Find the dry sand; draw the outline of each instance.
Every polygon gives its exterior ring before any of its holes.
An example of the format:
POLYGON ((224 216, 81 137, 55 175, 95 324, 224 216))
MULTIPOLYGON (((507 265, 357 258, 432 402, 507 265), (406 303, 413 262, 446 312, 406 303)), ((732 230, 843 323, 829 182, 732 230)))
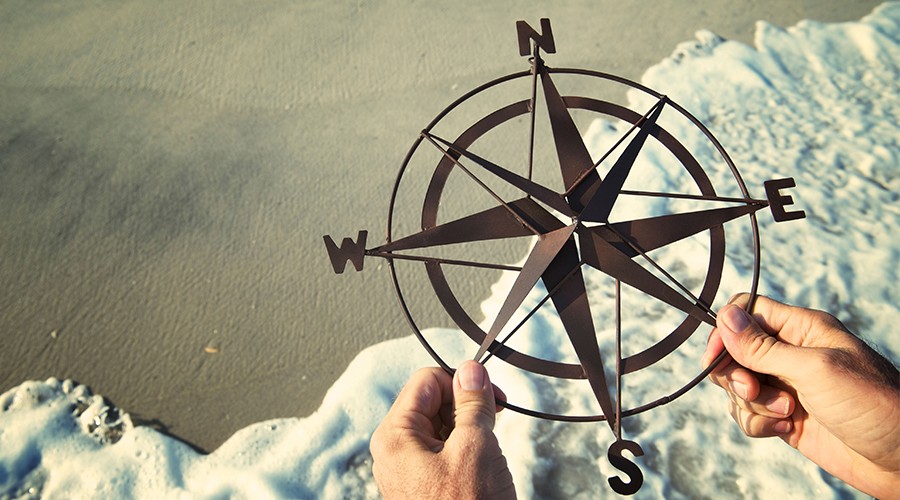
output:
POLYGON ((366 227, 377 244, 382 236, 391 184, 402 159, 419 130, 448 103, 476 84, 527 67, 517 52, 514 21, 551 17, 558 50, 551 60, 556 65, 597 69, 635 79, 701 28, 750 44, 757 19, 787 27, 802 19, 854 21, 871 11, 878 1, 765 1, 552 2, 306 1, 183 2, 179 1, 47 2, 11 0, 0 5, 0 392, 29 379, 74 377, 139 418, 209 451, 238 429, 257 420, 309 414, 355 354, 368 345, 410 333, 393 298, 387 272, 371 264, 363 273, 332 274, 321 235, 349 236, 366 227))

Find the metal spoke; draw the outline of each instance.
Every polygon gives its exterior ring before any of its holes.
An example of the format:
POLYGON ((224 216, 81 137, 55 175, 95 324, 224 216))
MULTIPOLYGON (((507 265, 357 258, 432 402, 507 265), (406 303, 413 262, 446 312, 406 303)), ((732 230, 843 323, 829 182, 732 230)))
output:
POLYGON ((528 179, 533 179, 533 174, 534 148, 535 138, 536 118, 537 96, 537 85, 539 73, 539 66, 541 62, 539 54, 539 46, 535 42, 533 45, 533 56, 531 61, 532 67, 531 91, 530 108, 529 112, 530 116, 530 126, 528 156, 528 179))
POLYGON ((474 261, 450 259, 404 254, 400 254, 393 252, 369 251, 366 255, 375 256, 397 260, 403 260, 452 265, 467 267, 490 269, 505 271, 521 271, 522 268, 518 266, 513 266, 474 261))
MULTIPOLYGON (((572 217, 576 215, 569 206, 561 194, 521 176, 465 149, 453 144, 438 136, 426 132, 427 137, 431 140, 442 143, 448 150, 441 148, 442 152, 452 158, 456 164, 474 178, 474 174, 460 164, 457 157, 449 155, 450 151, 473 161, 486 170, 535 199, 568 216, 572 217)), ((475 179, 480 183, 480 179, 475 179)), ((499 196, 494 197, 499 200, 499 196)))
POLYGON ((749 198, 745 198, 699 195, 683 193, 668 193, 634 190, 628 190, 622 189, 619 194, 636 196, 655 197, 704 201, 729 202, 734 203, 745 203, 751 205, 768 206, 768 201, 749 198))
POLYGON ((500 332, 506 325, 548 267, 556 258, 562 248, 572 237, 577 225, 573 225, 559 229, 544 235, 537 241, 512 287, 474 359, 481 359, 500 332))
POLYGON ((385 244, 372 250, 378 252, 404 250, 479 241, 504 239, 534 235, 535 231, 541 234, 534 226, 538 226, 546 232, 561 227, 562 223, 530 199, 524 198, 509 203, 503 206, 498 206, 438 225, 385 244), (527 218, 530 223, 522 223, 527 218), (511 217, 509 212, 515 215, 511 217))
POLYGON ((615 319, 616 341, 616 361, 615 397, 616 399, 615 404, 616 408, 614 428, 617 440, 621 440, 622 392, 622 367, 621 334, 621 283, 619 279, 615 279, 615 319))
POLYGON ((513 210, 509 206, 505 201, 485 184, 476 176, 464 166, 446 150, 439 146, 431 135, 423 130, 422 136, 427 139, 430 143, 447 157, 453 161, 455 165, 461 169, 481 187, 491 195, 498 203, 509 211, 517 220, 528 228, 536 235, 542 234, 535 229, 523 219, 513 210))
POLYGON ((580 215, 581 221, 606 222, 608 217, 623 186, 632 168, 650 133, 650 129, 662 111, 665 98, 664 96, 655 106, 634 125, 641 128, 607 173, 605 179, 601 183, 580 215))
MULTIPOLYGON (((698 298, 679 281, 661 266, 643 250, 633 245, 631 241, 627 240, 630 247, 637 252, 643 259, 649 263, 658 271, 662 274, 671 282, 677 286, 688 298, 707 312, 713 320, 713 327, 716 317, 715 312, 698 298)), ((611 227, 610 229, 618 234, 619 237, 625 239, 616 229, 611 227)))
MULTIPOLYGON (((560 289, 563 284, 577 274, 584 262, 582 261, 575 267, 558 283, 550 290, 541 299, 526 315, 515 327, 511 329, 503 339, 498 342, 498 346, 504 346, 509 339, 522 328, 533 315, 560 289)), ((481 363, 487 362, 493 355, 495 349, 491 348, 481 363)))
MULTIPOLYGON (((608 151, 601 156, 594 164, 592 170, 596 170, 597 167, 605 161, 608 156, 612 154, 625 139, 636 129, 642 125, 657 108, 662 106, 667 99, 664 95, 638 120, 634 123, 629 128, 613 145, 608 151)), ((580 185, 583 180, 587 177, 591 170, 585 170, 576 180, 573 184, 564 194, 568 195, 573 190, 580 185)))
POLYGON ((627 284, 680 310, 696 318, 715 326, 715 320, 708 315, 707 308, 699 306, 697 299, 690 301, 639 264, 634 261, 596 233, 589 230, 583 230, 579 232, 582 237, 582 258, 590 265, 596 269, 614 278, 620 279, 627 284))

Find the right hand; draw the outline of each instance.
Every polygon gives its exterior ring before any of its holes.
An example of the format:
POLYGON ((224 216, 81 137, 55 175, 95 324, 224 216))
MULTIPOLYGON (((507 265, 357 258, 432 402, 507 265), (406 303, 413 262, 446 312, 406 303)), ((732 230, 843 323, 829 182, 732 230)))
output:
POLYGON ((707 366, 725 349, 729 355, 709 374, 712 381, 724 389, 731 399, 730 413, 745 434, 752 437, 778 436, 828 472, 866 493, 877 497, 896 498, 900 493, 900 375, 894 366, 846 329, 835 317, 823 312, 783 304, 762 296, 757 298, 752 316, 744 312, 750 296, 743 294, 732 299, 717 315, 717 328, 711 333, 702 365, 707 366))

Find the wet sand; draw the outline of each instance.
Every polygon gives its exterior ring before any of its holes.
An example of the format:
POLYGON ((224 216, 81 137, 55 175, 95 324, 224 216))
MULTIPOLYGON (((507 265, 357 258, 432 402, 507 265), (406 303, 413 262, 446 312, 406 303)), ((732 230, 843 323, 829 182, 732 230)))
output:
POLYGON ((394 298, 386 268, 368 264, 364 272, 334 276, 320 237, 355 236, 358 229, 370 229, 370 244, 382 239, 391 185, 405 153, 420 130, 448 103, 483 81, 528 67, 517 51, 514 22, 522 18, 537 26, 539 17, 551 17, 558 53, 551 58, 555 65, 597 69, 635 79, 701 28, 751 44, 756 20, 789 27, 804 18, 830 22, 859 19, 881 2, 693 2, 612 2, 569 1, 542 8, 524 0, 509 2, 228 2, 224 4, 140 1, 84 4, 18 1, 0 5, 0 392, 30 379, 72 378, 90 386, 146 424, 154 425, 205 450, 213 450, 237 429, 268 418, 309 415, 350 360, 365 346, 410 333, 394 298))

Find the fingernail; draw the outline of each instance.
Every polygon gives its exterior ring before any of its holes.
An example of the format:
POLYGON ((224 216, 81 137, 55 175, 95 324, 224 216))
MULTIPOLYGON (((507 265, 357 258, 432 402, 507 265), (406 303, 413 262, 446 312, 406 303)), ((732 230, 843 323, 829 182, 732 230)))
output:
POLYGON ((781 397, 773 397, 765 402, 764 405, 767 409, 778 414, 786 416, 788 414, 789 406, 789 402, 787 398, 781 397))
POLYGON ((732 391, 741 398, 746 400, 749 394, 748 389, 749 389, 747 385, 741 382, 732 382, 731 385, 732 391))
POLYGON ((774 423, 773 429, 776 433, 780 434, 784 434, 789 433, 792 429, 792 424, 790 420, 782 420, 774 423))
POLYGON ((473 361, 465 362, 457 369, 457 375, 461 388, 468 391, 483 390, 485 379, 485 369, 481 364, 473 361))
POLYGON ((737 306, 733 306, 731 307, 727 307, 723 312, 723 322, 734 332, 741 332, 747 328, 751 323, 751 318, 743 309, 737 306))

